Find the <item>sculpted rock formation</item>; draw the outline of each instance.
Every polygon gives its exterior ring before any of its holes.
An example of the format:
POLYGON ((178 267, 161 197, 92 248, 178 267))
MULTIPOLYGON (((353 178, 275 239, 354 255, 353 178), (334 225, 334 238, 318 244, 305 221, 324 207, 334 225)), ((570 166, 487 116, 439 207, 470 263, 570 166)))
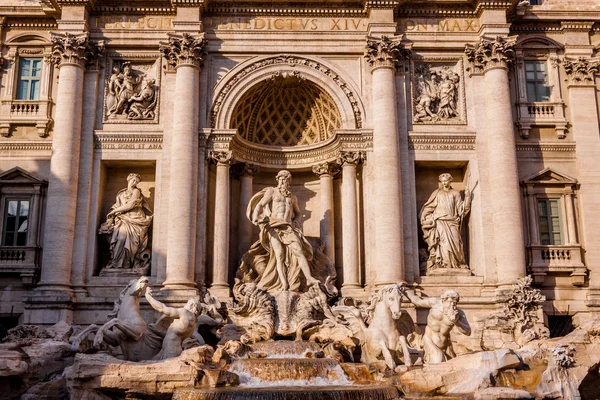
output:
POLYGON ((441 298, 421 298, 408 291, 404 292, 409 301, 418 307, 429 308, 430 310, 427 320, 427 326, 423 335, 414 334, 411 339, 411 344, 418 348, 422 348, 424 352, 424 363, 429 364, 436 364, 441 363, 450 359, 456 357, 450 338, 450 332, 455 327, 462 333, 468 336, 471 336, 471 328, 463 311, 457 308, 460 297, 458 293, 452 290, 448 290, 442 294, 441 298))
POLYGON ((149 271, 151 253, 147 251, 148 239, 148 233, 153 217, 145 197, 137 186, 141 180, 140 174, 130 173, 127 178, 128 186, 117 194, 115 203, 111 208, 106 220, 99 229, 99 234, 109 235, 110 247, 110 260, 104 271, 111 270, 118 272, 130 271, 135 274, 146 275, 149 271))
POLYGON ((439 176, 441 188, 434 191, 427 202, 423 206, 420 213, 420 218, 425 241, 428 245, 429 257, 427 261, 427 274, 443 274, 454 273, 459 270, 470 271, 466 263, 461 235, 463 220, 470 211, 471 195, 469 189, 465 190, 465 198, 463 202, 459 192, 451 187, 452 177, 448 172, 439 176))
POLYGON ((260 288, 272 294, 278 291, 305 291, 310 285, 320 282, 324 283, 328 276, 335 277, 335 270, 331 262, 323 252, 322 245, 314 247, 303 234, 300 221, 301 215, 297 199, 290 191, 291 173, 286 170, 281 170, 277 175, 278 186, 264 189, 252 197, 247 209, 247 217, 252 223, 260 228, 259 240, 255 242, 243 257, 237 276, 243 283, 254 282, 260 288))

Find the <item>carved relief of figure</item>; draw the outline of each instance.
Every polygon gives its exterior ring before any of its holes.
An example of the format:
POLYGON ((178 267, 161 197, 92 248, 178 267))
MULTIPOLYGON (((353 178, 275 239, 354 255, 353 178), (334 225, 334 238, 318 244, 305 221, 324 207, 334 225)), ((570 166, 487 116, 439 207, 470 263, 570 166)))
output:
POLYGON ((152 213, 145 198, 137 186, 141 180, 138 174, 132 173, 127 176, 128 187, 118 192, 115 203, 107 215, 107 221, 100 226, 99 233, 110 235, 110 253, 111 257, 106 269, 132 269, 138 273, 145 273, 149 265, 149 257, 143 257, 148 243, 148 230, 152 222, 152 213))
POLYGON ((147 79, 146 73, 139 71, 133 69, 130 62, 124 62, 122 65, 122 72, 118 67, 114 67, 111 75, 107 84, 108 88, 106 99, 106 115, 110 118, 116 118, 123 116, 129 119, 153 119, 155 116, 154 110, 157 104, 156 87, 156 83, 155 79, 147 79))
POLYGON ((204 340, 197 331, 197 321, 202 309, 201 303, 196 299, 189 299, 184 308, 175 308, 167 306, 153 297, 151 289, 148 287, 145 294, 146 299, 153 308, 167 317, 172 318, 173 321, 168 328, 164 337, 161 350, 153 359, 160 360, 179 356, 183 350, 183 342, 188 338, 193 337, 200 342, 204 340))
POLYGON ((471 196, 469 189, 465 189, 465 198, 463 202, 459 192, 451 187, 452 175, 445 173, 439 176, 441 188, 434 191, 421 209, 420 218, 425 241, 428 245, 429 257, 427 264, 427 274, 437 269, 468 269, 465 259, 461 233, 463 220, 470 210, 471 196))
POLYGON ((455 357, 455 355, 450 337, 451 330, 455 327, 462 333, 468 336, 471 336, 471 329, 465 314, 462 310, 458 309, 457 305, 460 299, 459 294, 453 290, 448 290, 442 294, 440 298, 433 297, 429 298, 421 298, 407 290, 404 293, 408 300, 416 306, 430 309, 427 321, 427 326, 423 335, 412 334, 409 340, 410 344, 418 348, 422 348, 424 352, 424 363, 433 364, 443 362, 455 357))
POLYGON ((123 75, 117 67, 114 67, 110 78, 108 84, 108 93, 106 101, 106 106, 109 111, 107 112, 107 116, 111 114, 110 110, 116 105, 117 98, 118 94, 121 90, 123 83, 123 75))
POLYGON ((129 119, 140 119, 145 118, 150 119, 154 118, 154 109, 156 105, 155 83, 155 79, 149 79, 140 93, 134 95, 128 100, 130 103, 130 111, 128 115, 129 119))
POLYGON ((444 121, 459 117, 458 102, 458 93, 460 76, 451 70, 446 66, 439 70, 434 70, 431 66, 425 65, 419 65, 415 71, 416 78, 415 87, 414 111, 413 122, 440 121, 444 121))
POLYGON ((244 256, 238 274, 243 282, 255 282, 259 288, 272 292, 289 290, 298 291, 320 281, 314 276, 316 272, 325 279, 328 275, 335 276, 331 261, 323 254, 321 248, 314 249, 302 232, 300 222, 301 214, 296 196, 290 192, 291 174, 288 170, 281 170, 276 177, 279 186, 264 189, 252 197, 247 209, 247 216, 260 230, 259 240, 255 242, 244 256))
POLYGON ((458 116, 456 98, 459 78, 458 74, 445 70, 441 72, 441 80, 439 84, 439 100, 437 116, 441 119, 447 119, 458 116))

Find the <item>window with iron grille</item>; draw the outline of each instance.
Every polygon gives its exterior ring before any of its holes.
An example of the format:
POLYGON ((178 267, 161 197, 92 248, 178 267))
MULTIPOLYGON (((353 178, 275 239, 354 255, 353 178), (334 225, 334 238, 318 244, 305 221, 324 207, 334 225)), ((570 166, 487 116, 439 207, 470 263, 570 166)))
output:
POLYGON ((572 316, 555 315, 553 316, 548 316, 548 327, 550 331, 550 338, 561 337, 566 335, 572 332, 574 328, 572 320, 572 316))
POLYGON ((548 75, 546 63, 545 61, 525 61, 525 67, 527 91, 527 97, 529 102, 546 102, 550 101, 550 87, 548 83, 548 75))
POLYGON ((42 70, 42 59, 26 58, 22 58, 20 61, 19 77, 17 91, 17 100, 39 100, 42 70))

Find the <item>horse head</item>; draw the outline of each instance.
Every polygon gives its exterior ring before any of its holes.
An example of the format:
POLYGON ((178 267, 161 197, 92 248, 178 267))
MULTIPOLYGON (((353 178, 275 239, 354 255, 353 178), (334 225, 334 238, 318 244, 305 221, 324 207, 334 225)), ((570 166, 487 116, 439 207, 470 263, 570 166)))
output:
POLYGON ((373 297, 371 301, 372 304, 377 303, 383 303, 390 312, 393 319, 398 319, 402 316, 401 302, 404 289, 400 284, 396 283, 394 284, 386 285, 377 292, 373 297))
POLYGON ((223 317, 218 310, 221 308, 221 303, 217 297, 213 296, 212 297, 210 293, 206 293, 203 300, 202 307, 205 312, 212 318, 219 323, 223 321, 223 317))
POLYGON ((147 277, 143 276, 136 280, 132 280, 128 286, 130 289, 128 293, 132 296, 139 297, 145 295, 146 288, 148 287, 149 283, 149 281, 147 277))

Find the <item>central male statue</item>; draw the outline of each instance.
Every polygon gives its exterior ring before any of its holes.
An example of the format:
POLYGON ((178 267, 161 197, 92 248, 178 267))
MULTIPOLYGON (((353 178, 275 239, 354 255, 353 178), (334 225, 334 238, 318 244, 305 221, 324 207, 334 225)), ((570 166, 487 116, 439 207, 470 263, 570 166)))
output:
POLYGON ((314 275, 315 269, 322 270, 323 274, 333 274, 329 270, 330 262, 319 249, 313 256, 313 247, 304 236, 300 226, 300 210, 296 196, 290 192, 291 174, 288 170, 282 170, 275 176, 279 186, 266 188, 254 195, 250 201, 247 210, 247 217, 252 223, 260 228, 259 240, 255 242, 243 257, 240 271, 246 281, 256 282, 259 287, 270 292, 283 291, 298 291, 320 281, 314 275))

